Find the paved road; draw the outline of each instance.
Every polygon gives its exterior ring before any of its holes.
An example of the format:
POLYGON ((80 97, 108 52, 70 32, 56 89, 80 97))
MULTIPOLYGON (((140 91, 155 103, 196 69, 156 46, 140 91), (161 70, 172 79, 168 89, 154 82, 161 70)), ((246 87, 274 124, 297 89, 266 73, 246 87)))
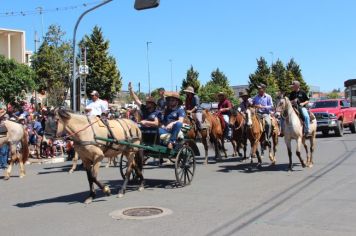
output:
MULTIPOLYGON (((92 204, 87 206, 81 203, 87 193, 88 187, 85 171, 78 171, 71 175, 66 173, 69 168, 70 162, 55 164, 27 165, 27 176, 23 179, 14 177, 8 181, 0 181, 0 212, 1 218, 0 223, 1 235, 176 235, 326 235, 356 235, 356 152, 356 135, 346 134, 341 138, 318 138, 317 147, 315 154, 315 166, 311 169, 302 169, 294 155, 295 164, 293 173, 287 172, 287 157, 284 141, 281 140, 277 157, 279 163, 274 167, 268 167, 269 158, 264 158, 264 170, 250 169, 248 163, 241 163, 232 158, 220 163, 214 163, 207 166, 199 164, 192 186, 181 188, 174 188, 174 170, 167 168, 154 168, 145 170, 146 188, 144 192, 138 192, 133 188, 121 199, 116 198, 117 189, 122 183, 117 168, 100 169, 100 178, 114 189, 115 196, 105 197, 101 194, 92 204), (172 210, 173 214, 165 217, 143 221, 113 220, 108 213, 118 209, 143 205, 161 206, 172 210)), ((14 175, 18 175, 16 167, 14 175)))

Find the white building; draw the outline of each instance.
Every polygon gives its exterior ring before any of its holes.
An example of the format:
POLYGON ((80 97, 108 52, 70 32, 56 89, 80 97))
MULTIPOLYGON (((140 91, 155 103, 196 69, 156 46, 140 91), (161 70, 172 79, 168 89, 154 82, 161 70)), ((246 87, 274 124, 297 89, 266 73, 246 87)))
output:
POLYGON ((250 87, 247 85, 237 85, 235 86, 231 86, 231 87, 233 90, 235 94, 235 97, 238 98, 239 98, 241 93, 247 90, 250 87))
POLYGON ((25 35, 25 31, 9 29, 0 28, 0 55, 4 55, 6 59, 13 59, 18 62, 21 63, 29 65, 31 60, 32 52, 26 50, 26 46, 25 44, 26 40, 25 35))

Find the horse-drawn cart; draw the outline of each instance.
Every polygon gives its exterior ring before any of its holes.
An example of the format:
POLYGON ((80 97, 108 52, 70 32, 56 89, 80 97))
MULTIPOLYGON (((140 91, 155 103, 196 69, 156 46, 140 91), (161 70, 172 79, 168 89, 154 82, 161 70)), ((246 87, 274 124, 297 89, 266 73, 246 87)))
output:
MULTIPOLYGON (((158 129, 154 128, 141 129, 142 133, 142 144, 134 144, 127 141, 120 141, 104 138, 97 137, 98 140, 106 141, 138 148, 140 149, 137 155, 143 155, 143 158, 139 158, 136 160, 143 160, 143 163, 137 163, 142 168, 143 164, 150 158, 162 160, 163 159, 169 160, 174 163, 176 182, 182 186, 189 185, 192 181, 195 173, 196 163, 195 156, 200 156, 199 150, 194 140, 192 140, 185 138, 186 131, 188 131, 190 127, 183 127, 181 132, 179 133, 177 143, 173 149, 169 149, 165 144, 168 140, 170 134, 159 135, 158 129)), ((126 177, 128 162, 123 154, 120 159, 120 172, 124 180, 126 177)), ((135 179, 136 175, 134 169, 133 169, 129 180, 135 179)))

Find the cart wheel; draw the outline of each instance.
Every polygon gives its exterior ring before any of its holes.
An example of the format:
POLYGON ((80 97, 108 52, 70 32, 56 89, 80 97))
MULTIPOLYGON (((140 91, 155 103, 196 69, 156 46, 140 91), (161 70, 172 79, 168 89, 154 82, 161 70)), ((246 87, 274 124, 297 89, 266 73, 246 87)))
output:
POLYGON ((177 182, 182 186, 189 185, 192 181, 194 176, 196 164, 195 157, 194 153, 191 147, 187 145, 182 145, 184 146, 180 148, 176 157, 175 168, 175 173, 177 182))
MULTIPOLYGON (((122 154, 120 158, 120 173, 124 181, 126 178, 126 174, 128 165, 128 161, 126 157, 122 154)), ((134 169, 133 168, 130 176, 129 181, 131 181, 135 179, 136 179, 136 174, 134 169)))

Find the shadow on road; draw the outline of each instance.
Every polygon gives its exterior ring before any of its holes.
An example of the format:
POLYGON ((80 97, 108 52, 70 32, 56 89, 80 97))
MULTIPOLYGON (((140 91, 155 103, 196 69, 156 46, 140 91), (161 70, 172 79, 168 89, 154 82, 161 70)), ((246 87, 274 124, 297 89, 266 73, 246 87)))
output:
MULTIPOLYGON (((232 171, 237 171, 242 173, 246 173, 248 174, 258 172, 266 172, 273 171, 271 172, 283 171, 287 172, 288 170, 288 163, 283 164, 269 165, 262 165, 262 168, 258 168, 256 163, 251 164, 249 163, 240 163, 242 164, 232 165, 223 165, 219 166, 220 169, 216 172, 228 173, 232 171)), ((293 167, 297 166, 301 166, 299 163, 295 163, 294 165, 293 163, 293 167)), ((302 171, 293 169, 293 172, 298 171, 302 171)))

